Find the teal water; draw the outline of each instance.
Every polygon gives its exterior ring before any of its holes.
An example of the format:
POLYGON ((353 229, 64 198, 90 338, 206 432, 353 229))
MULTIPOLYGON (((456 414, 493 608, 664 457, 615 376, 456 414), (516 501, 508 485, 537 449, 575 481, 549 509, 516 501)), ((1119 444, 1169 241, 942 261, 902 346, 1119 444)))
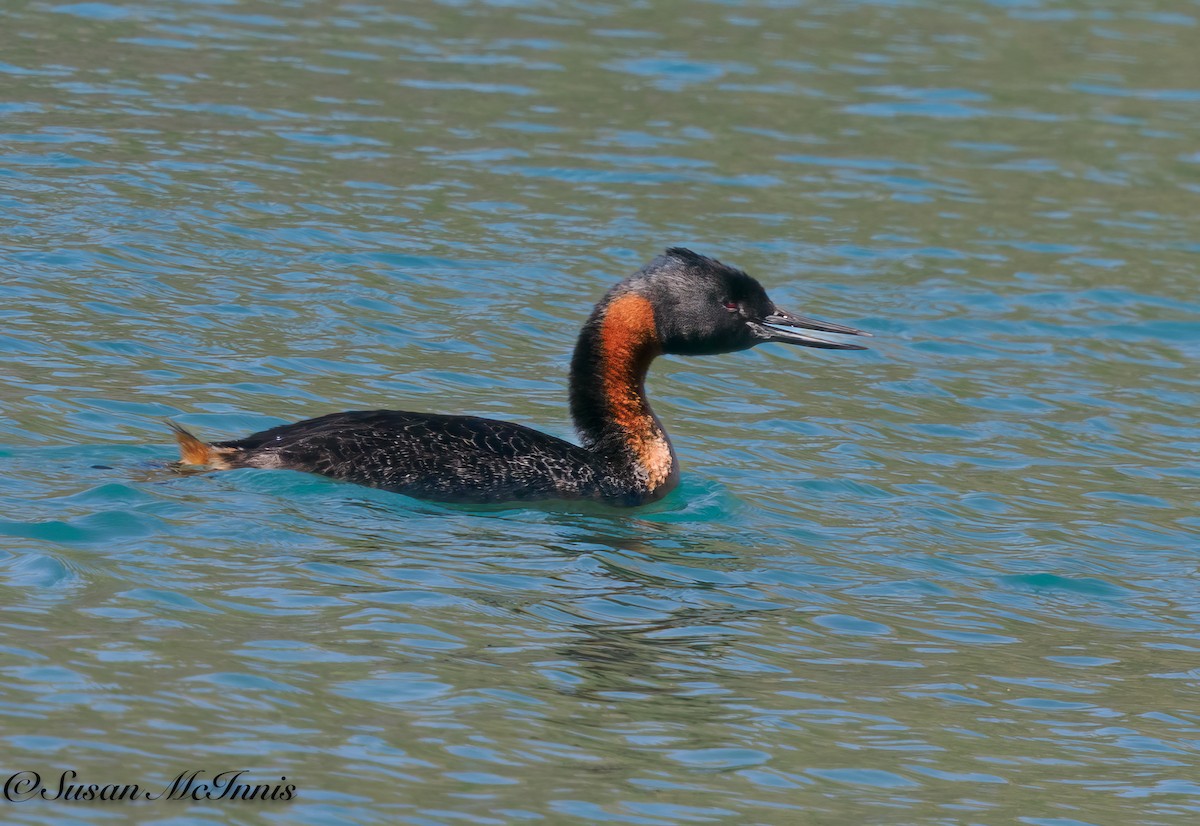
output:
POLYGON ((0 755, 1 783, 20 771, 161 789, 181 772, 243 770, 254 783, 295 783, 293 801, 0 802, 2 823, 321 824, 1180 824, 1200 815, 1200 427, 1198 252, 1200 77, 1196 6, 1161 2, 470 3, 146 2, 15 3, 0 15, 0 755), (284 471, 176 475, 167 417, 214 439, 341 409, 391 407, 503 417, 568 436, 564 376, 577 327, 605 287, 671 244, 688 244, 756 274, 781 306, 875 332, 864 354, 763 347, 749 353, 656 363, 649 390, 685 464, 681 488, 662 503, 636 511, 445 507, 284 471))

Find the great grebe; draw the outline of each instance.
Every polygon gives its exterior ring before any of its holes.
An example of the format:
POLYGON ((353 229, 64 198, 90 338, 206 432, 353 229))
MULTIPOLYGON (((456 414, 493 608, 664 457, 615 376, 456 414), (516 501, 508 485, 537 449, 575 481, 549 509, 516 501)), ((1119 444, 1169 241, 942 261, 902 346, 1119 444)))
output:
POLYGON ((683 248, 672 248, 610 289, 596 306, 578 338, 570 368, 570 409, 581 446, 518 424, 476 417, 383 410, 342 412, 271 428, 238 440, 205 443, 172 422, 184 463, 213 469, 272 468, 300 470, 430 500, 472 503, 588 498, 622 507, 657 501, 678 484, 679 464, 670 440, 646 398, 644 382, 650 364, 657 355, 706 355, 740 351, 768 341, 828 349, 861 350, 865 347, 826 340, 794 331, 798 328, 850 335, 870 335, 854 328, 796 316, 777 308, 757 281, 742 271, 683 248))

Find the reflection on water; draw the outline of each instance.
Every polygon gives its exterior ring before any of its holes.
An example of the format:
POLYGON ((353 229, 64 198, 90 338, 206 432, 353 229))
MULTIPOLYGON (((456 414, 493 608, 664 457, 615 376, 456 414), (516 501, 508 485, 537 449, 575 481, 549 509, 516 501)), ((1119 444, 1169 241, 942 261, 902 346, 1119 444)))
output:
MULTIPOLYGON (((78 771, 81 782, 166 784, 181 771, 249 769, 255 782, 295 781, 297 800, 276 806, 146 803, 147 816, 182 823, 907 823, 1183 823, 1197 814, 1196 618, 1198 334, 1195 14, 1175 6, 1032 2, 959 4, 465 4, 147 3, 24 4, 1 10, 0 245, 0 449, 1 741, 13 770, 78 771), (688 244, 750 270, 782 305, 872 330, 872 350, 847 358, 780 348, 655 364, 649 389, 685 464, 681 489, 644 510, 443 507, 288 472, 172 473, 167 417, 216 439, 341 409, 392 407, 498 416, 569 436, 564 379, 577 327, 606 286, 670 244, 688 244)), ((127 810, 46 801, 8 805, 5 823, 100 822, 127 810)))

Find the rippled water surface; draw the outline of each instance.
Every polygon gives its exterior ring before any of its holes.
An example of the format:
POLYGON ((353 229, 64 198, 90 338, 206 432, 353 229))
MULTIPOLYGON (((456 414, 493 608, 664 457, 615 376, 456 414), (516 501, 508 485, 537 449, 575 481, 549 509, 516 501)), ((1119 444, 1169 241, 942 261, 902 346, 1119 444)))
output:
POLYGON ((18 823, 521 824, 1177 824, 1200 817, 1200 429, 1200 235, 1200 7, 1188 2, 1113 2, 411 3, 221 0, 56 3, 21 0, 0 8, 0 457, 0 751, 4 772, 161 787, 181 772, 247 769, 249 781, 296 784, 294 801, 2 802, 0 821, 18 823), (780 305, 875 332, 864 354, 775 348, 656 364, 649 389, 685 463, 681 489, 642 511, 445 507, 280 470, 176 475, 166 418, 215 439, 341 409, 390 407, 504 417, 566 436, 565 373, 576 329, 606 286, 670 244, 688 244, 757 274, 780 305))

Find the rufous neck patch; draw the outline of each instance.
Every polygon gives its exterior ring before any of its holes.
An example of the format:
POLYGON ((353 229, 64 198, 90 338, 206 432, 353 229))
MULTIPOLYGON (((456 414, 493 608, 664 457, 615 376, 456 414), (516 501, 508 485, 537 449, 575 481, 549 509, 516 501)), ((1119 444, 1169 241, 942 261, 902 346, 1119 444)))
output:
POLYGON ((669 442, 654 416, 645 397, 644 382, 650 362, 663 351, 658 337, 653 308, 649 300, 635 293, 628 293, 613 300, 606 311, 600 329, 600 347, 603 396, 615 423, 626 436, 626 440, 638 463, 646 474, 651 491, 670 479, 676 462, 669 442))

